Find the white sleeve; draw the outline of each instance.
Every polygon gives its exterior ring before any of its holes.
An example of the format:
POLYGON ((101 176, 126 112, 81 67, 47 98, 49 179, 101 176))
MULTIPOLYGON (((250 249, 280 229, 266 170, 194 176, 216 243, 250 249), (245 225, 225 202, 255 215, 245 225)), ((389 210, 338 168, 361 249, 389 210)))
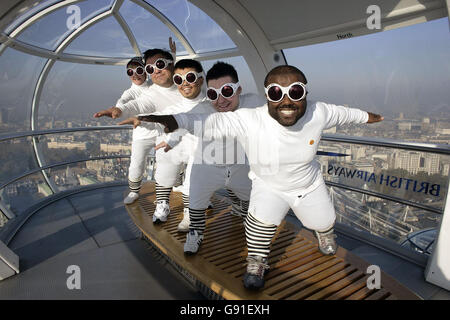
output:
POLYGON ((234 112, 218 112, 210 114, 198 114, 182 113, 174 115, 179 127, 184 128, 196 136, 202 136, 206 139, 219 139, 223 137, 245 137, 246 133, 246 128, 241 113, 242 110, 238 110, 234 112))
POLYGON ((335 126, 354 123, 358 124, 362 123, 366 123, 368 120, 368 113, 359 109, 345 107, 332 104, 320 103, 324 106, 325 118, 325 129, 331 128, 335 126))
POLYGON ((117 106, 120 110, 122 108, 124 104, 128 102, 137 98, 138 96, 135 91, 131 88, 125 90, 121 96, 116 103, 116 108, 117 106))
POLYGON ((139 114, 147 114, 152 113, 156 111, 156 107, 151 96, 150 95, 143 93, 137 99, 131 100, 126 103, 121 107, 117 106, 122 112, 122 117, 128 118, 133 117, 139 114))

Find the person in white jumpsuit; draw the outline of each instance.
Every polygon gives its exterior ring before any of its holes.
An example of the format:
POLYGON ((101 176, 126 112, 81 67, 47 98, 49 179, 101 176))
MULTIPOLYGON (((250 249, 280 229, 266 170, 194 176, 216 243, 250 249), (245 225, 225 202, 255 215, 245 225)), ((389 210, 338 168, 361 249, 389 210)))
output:
POLYGON ((300 70, 293 66, 278 66, 268 73, 264 82, 268 104, 255 109, 241 109, 231 113, 218 113, 207 116, 195 114, 180 114, 165 118, 153 118, 153 121, 163 123, 169 132, 179 127, 193 132, 195 122, 201 121, 204 127, 204 136, 217 139, 225 136, 237 137, 244 147, 250 163, 249 176, 252 180, 252 190, 247 218, 245 225, 248 251, 247 268, 243 281, 246 288, 259 289, 264 286, 264 275, 268 268, 268 258, 270 251, 270 244, 278 226, 284 218, 290 207, 306 228, 313 230, 319 242, 319 249, 323 254, 334 255, 337 248, 334 238, 335 211, 323 179, 320 168, 315 156, 323 130, 338 125, 353 123, 371 123, 383 120, 380 115, 355 109, 319 102, 306 101, 306 78, 300 70))
MULTIPOLYGON (((160 112, 170 107, 173 112, 184 112, 189 111, 192 106, 186 104, 183 97, 173 82, 173 75, 174 65, 172 55, 167 51, 160 49, 150 49, 144 52, 145 70, 150 76, 153 84, 136 99, 130 101, 120 106, 116 106, 98 113, 102 115, 114 118, 124 117, 128 118, 143 114, 154 112, 160 112)), ((179 168, 181 167, 179 163, 175 164, 162 161, 158 161, 158 152, 156 155, 156 168, 155 172, 156 188, 156 197, 157 203, 153 218, 154 223, 165 222, 170 212, 169 205, 169 196, 173 186, 176 184, 179 177, 179 168)), ((156 144, 160 143, 165 137, 162 127, 158 125, 159 134, 156 138, 156 144)), ((124 123, 129 123, 127 119, 124 123)), ((136 119, 132 120, 140 122, 136 119)))
MULTIPOLYGON (((147 162, 147 157, 155 146, 156 138, 161 134, 161 130, 160 126, 156 127, 147 123, 140 123, 139 121, 130 119, 134 125, 132 137, 132 147, 130 159, 129 174, 128 172, 129 193, 124 200, 124 204, 130 204, 138 199, 147 162)), ((144 93, 150 86, 152 82, 148 79, 144 61, 142 57, 134 57, 126 64, 127 74, 132 82, 131 87, 125 91, 116 103, 116 107, 121 110, 125 108, 125 104, 136 99, 144 93)), ((93 117, 111 116, 114 109, 110 108, 96 113, 93 117)), ((169 45, 172 53, 171 57, 176 55, 176 45, 169 36, 169 45)))
MULTIPOLYGON (((160 184, 167 186, 174 186, 180 172, 185 166, 183 184, 179 189, 182 193, 183 204, 184 208, 183 213, 183 219, 178 226, 178 230, 186 233, 189 229, 189 190, 190 174, 195 148, 197 144, 197 138, 186 131, 187 130, 180 129, 169 135, 162 135, 156 148, 155 146, 158 164, 162 164, 158 168, 156 177, 160 184)), ((204 87, 204 79, 203 68, 199 62, 191 59, 182 59, 175 64, 173 80, 183 98, 180 103, 185 110, 191 109, 200 103, 206 101, 206 97, 204 87)), ((161 113, 167 114, 180 113, 180 107, 178 104, 164 109, 161 113)))
MULTIPOLYGON (((245 218, 250 197, 251 182, 248 176, 249 167, 244 151, 239 143, 233 139, 228 139, 224 142, 221 136, 220 139, 205 139, 199 138, 190 175, 189 200, 189 209, 190 225, 184 248, 186 254, 197 254, 204 237, 205 223, 205 214, 210 198, 214 192, 222 188, 230 189, 235 197, 241 201, 242 209, 239 213, 245 218)), ((241 95, 242 89, 239 84, 237 72, 232 65, 222 62, 217 62, 208 72, 206 76, 208 88, 207 96, 210 101, 203 103, 193 109, 188 113, 206 115, 214 113, 232 113, 237 110, 257 107, 264 104, 264 98, 254 94, 247 94, 241 95)), ((197 135, 193 127, 189 132, 197 135)))
MULTIPOLYGON (((129 204, 138 199, 144 173, 147 156, 155 145, 155 139, 159 134, 154 125, 148 123, 144 123, 133 130, 132 139, 132 144, 129 171, 128 175, 129 193, 124 200, 124 204, 129 204)), ((128 75, 132 83, 131 87, 123 92, 123 93, 116 103, 116 106, 121 107, 126 103, 139 97, 151 84, 147 79, 147 75, 144 69, 145 66, 142 57, 134 57, 126 65, 128 75)))

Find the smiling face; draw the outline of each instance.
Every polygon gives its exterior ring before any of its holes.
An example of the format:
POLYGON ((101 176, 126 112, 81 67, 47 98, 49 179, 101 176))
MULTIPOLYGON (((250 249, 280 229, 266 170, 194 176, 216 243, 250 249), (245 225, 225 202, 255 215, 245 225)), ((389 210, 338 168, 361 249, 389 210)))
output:
MULTIPOLYGON (((239 87, 233 96, 229 98, 225 98, 219 93, 217 100, 211 102, 213 106, 216 111, 221 112, 235 111, 239 105, 239 96, 243 88, 239 87)), ((208 81, 208 87, 212 87, 216 89, 220 89, 224 84, 229 83, 235 83, 230 76, 225 76, 217 79, 212 79, 208 81)))
MULTIPOLYGON (((295 124, 305 113, 307 105, 306 97, 299 101, 291 101, 286 93, 280 102, 275 102, 267 101, 269 114, 278 122, 283 126, 291 126, 295 124)), ((281 74, 276 74, 268 78, 267 84, 276 83, 282 86, 287 87, 291 84, 295 82, 300 82, 305 83, 305 79, 301 76, 293 73, 285 73, 281 74)))
MULTIPOLYGON (((169 87, 173 85, 173 79, 172 81, 173 71, 173 63, 170 64, 170 65, 160 71, 158 68, 154 68, 154 72, 150 75, 153 83, 163 87, 169 87)), ((165 57, 161 54, 157 54, 155 55, 150 57, 146 59, 146 64, 152 64, 152 65, 159 59, 165 57)))
MULTIPOLYGON (((185 79, 181 85, 177 85, 177 87, 179 91, 185 98, 190 99, 195 99, 200 93, 202 88, 203 82, 203 77, 199 78, 197 78, 197 80, 193 83, 189 83, 185 79)), ((192 72, 196 73, 196 69, 194 68, 186 68, 182 69, 178 68, 174 70, 174 74, 179 74, 183 76, 185 76, 188 72, 192 72)))
MULTIPOLYGON (((141 85, 145 82, 147 78, 147 74, 145 72, 141 75, 136 74, 136 72, 134 72, 132 76, 129 76, 130 80, 131 81, 135 84, 137 85, 141 85)), ((144 67, 137 64, 132 63, 128 65, 127 69, 134 69, 134 70, 139 66, 143 68, 144 67)))

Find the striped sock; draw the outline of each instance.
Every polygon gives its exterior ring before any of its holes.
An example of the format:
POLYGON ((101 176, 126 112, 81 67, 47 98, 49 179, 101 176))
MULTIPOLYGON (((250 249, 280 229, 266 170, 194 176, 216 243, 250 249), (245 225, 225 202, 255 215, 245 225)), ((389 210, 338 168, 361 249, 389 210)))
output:
POLYGON ((206 222, 205 215, 206 209, 195 209, 189 208, 190 224, 190 230, 197 230, 199 234, 203 234, 203 233, 205 229, 206 222))
POLYGON ((187 195, 183 193, 182 194, 182 199, 184 208, 189 208, 189 195, 187 195))
POLYGON ((228 189, 226 189, 228 194, 228 196, 232 203, 231 214, 233 215, 240 216, 241 208, 241 200, 236 196, 232 190, 228 189))
POLYGON ((251 213, 248 213, 245 225, 245 231, 248 250, 248 256, 260 256, 264 258, 267 258, 270 252, 270 246, 272 239, 276 232, 278 226, 271 224, 266 224, 257 220, 251 213))
POLYGON ((169 202, 169 198, 172 187, 163 187, 157 183, 155 184, 156 192, 156 199, 157 201, 161 201, 163 200, 169 202))
POLYGON ((245 201, 241 200, 241 214, 244 220, 244 222, 246 218, 248 213, 249 201, 245 201))
POLYGON ((132 192, 139 193, 139 192, 141 188, 142 178, 141 179, 137 181, 133 181, 129 179, 128 180, 129 188, 130 192, 132 192))

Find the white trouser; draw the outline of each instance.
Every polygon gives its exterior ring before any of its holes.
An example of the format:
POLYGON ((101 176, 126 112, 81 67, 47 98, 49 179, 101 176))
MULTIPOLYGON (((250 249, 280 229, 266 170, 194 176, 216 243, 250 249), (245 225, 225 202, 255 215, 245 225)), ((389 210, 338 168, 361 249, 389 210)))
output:
POLYGON ((290 207, 305 228, 321 232, 326 231, 333 226, 336 218, 334 207, 330 197, 325 183, 321 183, 318 187, 306 194, 299 195, 288 194, 273 190, 269 187, 258 177, 254 177, 252 181, 252 189, 248 213, 249 211, 256 219, 267 224, 279 225, 285 217, 290 207))
POLYGON ((236 164, 223 166, 219 166, 204 164, 198 164, 194 163, 192 166, 190 176, 189 199, 189 207, 192 209, 204 209, 208 207, 211 197, 215 191, 224 188, 230 189, 242 200, 247 201, 250 199, 251 185, 251 180, 248 178, 249 166, 245 164, 236 164))
MULTIPOLYGON (((186 156, 183 152, 183 148, 179 148, 178 146, 173 149, 167 152, 164 151, 164 148, 161 148, 156 151, 156 158, 155 181, 160 185, 166 187, 171 187, 176 186, 179 179, 179 176, 188 160, 186 156)), ((166 140, 165 136, 161 136, 156 139, 156 144, 166 140)))
POLYGON ((134 182, 140 181, 143 177, 144 172, 147 164, 146 158, 150 153, 151 149, 155 146, 155 138, 151 138, 149 139, 145 139, 133 140, 132 143, 130 162, 128 178, 134 182))

